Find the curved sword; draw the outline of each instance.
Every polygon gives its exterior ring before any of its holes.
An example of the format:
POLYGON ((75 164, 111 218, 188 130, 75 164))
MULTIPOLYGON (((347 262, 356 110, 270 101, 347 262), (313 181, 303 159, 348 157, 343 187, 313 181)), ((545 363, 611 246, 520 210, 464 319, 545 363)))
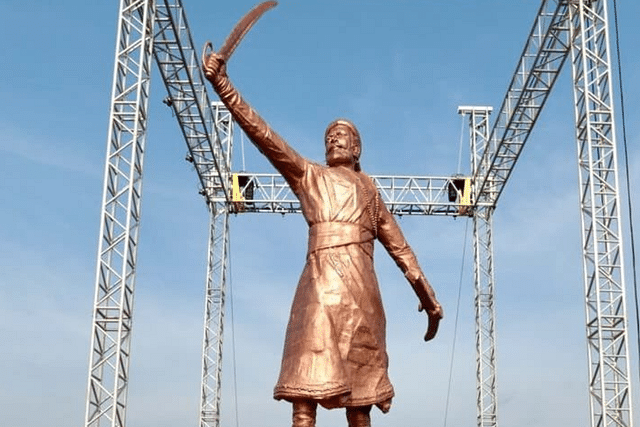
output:
MULTIPOLYGON (((277 1, 266 1, 259 4, 249 11, 236 25, 224 42, 218 53, 222 58, 224 62, 227 62, 243 38, 251 28, 264 13, 277 5, 277 1)), ((202 57, 203 63, 206 61, 208 51, 213 49, 213 44, 209 41, 204 45, 202 57)))

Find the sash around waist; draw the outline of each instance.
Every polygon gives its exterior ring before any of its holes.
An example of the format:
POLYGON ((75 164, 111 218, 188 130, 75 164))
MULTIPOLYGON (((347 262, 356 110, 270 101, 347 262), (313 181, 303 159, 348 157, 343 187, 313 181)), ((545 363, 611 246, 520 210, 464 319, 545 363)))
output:
POLYGON ((374 237, 372 231, 360 225, 346 222, 322 222, 311 225, 309 228, 308 253, 310 254, 321 249, 329 248, 351 244, 361 244, 366 253, 371 257, 373 256, 373 241, 374 237))

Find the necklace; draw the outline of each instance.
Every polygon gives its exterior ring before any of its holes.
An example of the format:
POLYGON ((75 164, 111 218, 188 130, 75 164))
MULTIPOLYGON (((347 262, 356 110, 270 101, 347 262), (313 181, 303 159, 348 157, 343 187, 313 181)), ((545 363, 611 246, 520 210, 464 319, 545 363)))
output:
POLYGON ((378 197, 374 195, 373 204, 373 208, 372 205, 370 196, 366 186, 361 180, 358 172, 356 172, 356 178, 359 184, 363 191, 365 196, 367 212, 368 212, 373 229, 373 233, 374 237, 377 237, 377 224, 379 205, 378 197))

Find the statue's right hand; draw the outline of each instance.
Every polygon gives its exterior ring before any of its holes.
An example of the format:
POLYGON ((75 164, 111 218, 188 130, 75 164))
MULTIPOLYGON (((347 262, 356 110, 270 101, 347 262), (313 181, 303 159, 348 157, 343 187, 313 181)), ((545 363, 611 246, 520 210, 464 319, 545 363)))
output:
POLYGON ((226 62, 220 55, 213 51, 207 55, 206 55, 204 60, 203 69, 206 78, 210 81, 220 77, 226 77, 226 62))

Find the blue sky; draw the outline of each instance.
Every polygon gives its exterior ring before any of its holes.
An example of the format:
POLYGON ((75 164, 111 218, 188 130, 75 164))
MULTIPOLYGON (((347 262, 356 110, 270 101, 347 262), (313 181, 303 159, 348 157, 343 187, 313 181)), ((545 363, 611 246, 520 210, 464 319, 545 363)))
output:
MULTIPOLYGON (((83 424, 104 163, 118 6, 115 2, 54 2, 4 1, 0 29, 3 40, 0 93, 0 311, 0 410, 5 425, 25 427, 44 422, 54 427, 83 424)), ((248 100, 304 156, 322 160, 325 124, 342 115, 357 123, 364 141, 363 169, 371 174, 451 175, 457 172, 461 119, 456 113, 458 105, 487 105, 499 107, 539 5, 539 1, 416 2, 412 1, 297 2, 284 0, 250 32, 229 63, 229 75, 248 100)), ((584 328, 576 158, 570 73, 567 65, 504 192, 494 222, 497 315, 499 423, 512 426, 584 425, 588 422, 586 342, 584 328)), ((139 250, 128 419, 128 426, 197 425, 208 217, 194 172, 184 158, 186 148, 170 110, 161 103, 166 91, 154 67, 145 168, 142 227, 139 250)), ((397 391, 390 414, 374 413, 374 426, 443 425, 449 384, 448 426, 475 424, 475 370, 471 230, 464 218, 404 217, 399 221, 445 308, 446 317, 436 342, 422 343, 425 320, 407 283, 381 247, 377 247, 377 269, 387 314, 390 375, 397 391)), ((277 376, 289 306, 304 259, 306 228, 301 216, 239 215, 231 220, 231 285, 234 323, 227 322, 223 382, 223 425, 236 425, 236 401, 240 425, 288 425, 291 407, 270 397, 277 376)), ((619 1, 631 182, 640 179, 640 64, 637 2, 619 1)), ((210 41, 219 46, 239 17, 254 5, 254 1, 210 2, 184 1, 196 45, 210 41)), ((245 169, 257 172, 273 171, 251 145, 244 142, 245 169)), ((633 329, 630 339, 635 407, 638 401, 638 356, 633 329)), ((344 423, 342 411, 320 412, 319 425, 344 423)), ((241 170, 242 146, 236 141, 236 168, 241 170)), ((468 171, 466 138, 461 172, 468 171)))

